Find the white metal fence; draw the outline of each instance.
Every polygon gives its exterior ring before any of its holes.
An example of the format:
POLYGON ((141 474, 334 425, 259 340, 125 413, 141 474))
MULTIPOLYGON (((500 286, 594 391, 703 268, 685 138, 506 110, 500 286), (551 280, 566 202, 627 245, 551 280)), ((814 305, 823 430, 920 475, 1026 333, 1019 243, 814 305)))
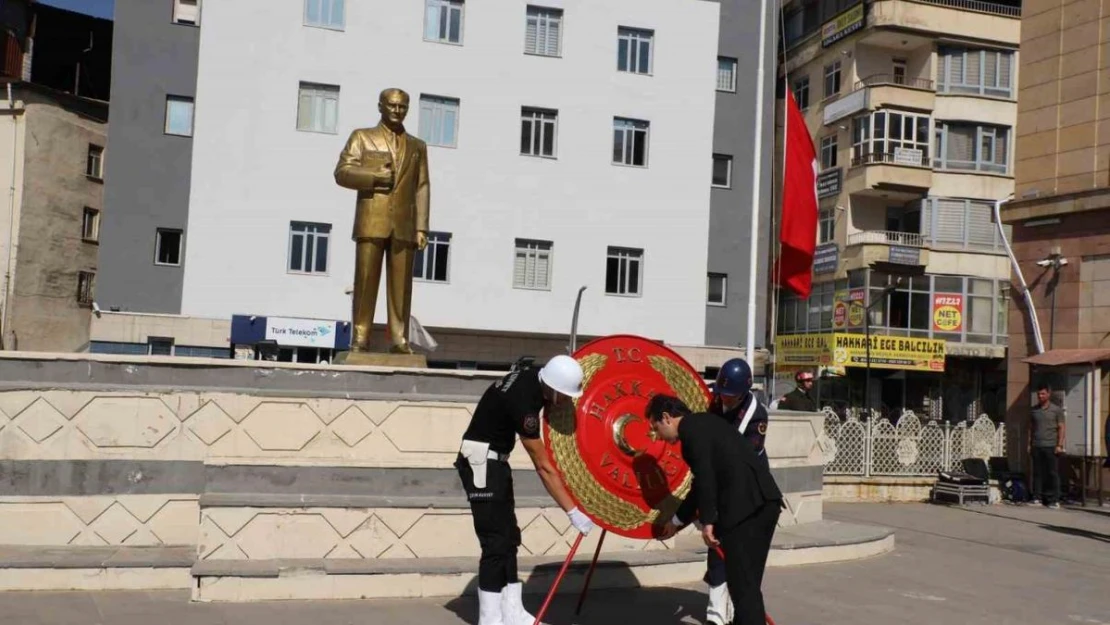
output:
POLYGON ((975 457, 985 459, 1005 455, 1005 425, 997 425, 984 414, 972 422, 962 422, 956 425, 929 420, 925 423, 911 411, 904 411, 896 423, 876 415, 865 421, 860 420, 858 410, 850 409, 846 420, 826 408, 824 429, 818 439, 824 455, 825 475, 885 476, 935 476, 939 470, 959 470, 962 459, 975 457))

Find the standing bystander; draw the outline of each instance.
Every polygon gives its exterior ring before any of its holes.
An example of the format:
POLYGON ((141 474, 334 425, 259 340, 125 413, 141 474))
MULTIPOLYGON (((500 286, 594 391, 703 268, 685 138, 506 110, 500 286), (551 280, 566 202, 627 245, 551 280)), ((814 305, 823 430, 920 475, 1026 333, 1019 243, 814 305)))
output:
POLYGON ((1063 409, 1051 402, 1051 390, 1048 384, 1041 383, 1037 389, 1038 404, 1032 409, 1029 448, 1033 464, 1033 493, 1034 501, 1039 501, 1049 508, 1059 508, 1060 490, 1060 480, 1057 456, 1064 452, 1065 429, 1065 415, 1063 409))

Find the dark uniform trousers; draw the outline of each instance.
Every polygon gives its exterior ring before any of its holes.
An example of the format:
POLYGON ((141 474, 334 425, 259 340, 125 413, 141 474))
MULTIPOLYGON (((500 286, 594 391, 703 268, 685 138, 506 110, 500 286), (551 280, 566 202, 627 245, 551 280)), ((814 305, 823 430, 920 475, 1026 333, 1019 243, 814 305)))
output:
POLYGON ((507 462, 496 460, 486 460, 487 478, 486 488, 480 490, 474 486, 472 466, 460 453, 455 463, 470 504, 475 532, 479 540, 481 550, 478 585, 481 590, 494 593, 501 592, 506 585, 518 581, 517 560, 517 550, 521 543, 521 534, 515 513, 515 503, 511 468, 507 462))
MULTIPOLYGON (((727 582, 727 571, 725 563, 718 554, 715 549, 709 549, 707 561, 707 571, 702 580, 710 586, 716 587, 727 582)), ((759 456, 760 459, 769 470, 769 460, 767 455, 764 450, 759 456)))
MULTIPOLYGON (((781 502, 776 500, 765 503, 757 512, 738 524, 717 534, 725 558, 724 567, 734 614, 733 625, 766 625, 766 612, 761 589, 762 579, 773 536, 781 511, 781 502)), ((716 556, 716 549, 710 549, 711 556, 716 556)))

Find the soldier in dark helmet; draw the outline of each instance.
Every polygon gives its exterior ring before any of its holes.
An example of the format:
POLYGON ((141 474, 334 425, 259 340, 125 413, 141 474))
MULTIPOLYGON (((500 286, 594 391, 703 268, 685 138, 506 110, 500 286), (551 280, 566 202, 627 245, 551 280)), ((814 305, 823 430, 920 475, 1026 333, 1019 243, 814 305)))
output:
POLYGON ((782 397, 777 407, 784 410, 811 412, 817 412, 817 400, 813 397, 814 377, 813 373, 807 370, 803 370, 794 375, 797 386, 794 390, 782 397))
MULTIPOLYGON (((752 392, 753 378, 750 366, 744 359, 736 358, 727 361, 722 365, 712 389, 713 395, 708 412, 718 415, 734 426, 752 445, 761 462, 769 469, 769 463, 764 446, 768 422, 768 413, 752 392)), ((706 622, 718 625, 726 625, 732 621, 733 608, 726 582, 726 571, 724 562, 714 549, 708 551, 707 571, 703 579, 709 586, 706 622)))
POLYGON ((471 507, 475 532, 481 546, 481 558, 478 565, 479 625, 533 625, 534 618, 522 605, 522 586, 517 574, 517 550, 522 538, 515 513, 512 472, 508 460, 518 438, 528 454, 547 491, 568 516, 572 526, 584 535, 594 527, 592 521, 575 506, 541 440, 541 415, 546 418, 548 410, 571 401, 582 394, 583 370, 573 357, 558 354, 537 371, 525 358, 517 362, 508 374, 488 387, 476 407, 463 439, 455 464, 471 507))

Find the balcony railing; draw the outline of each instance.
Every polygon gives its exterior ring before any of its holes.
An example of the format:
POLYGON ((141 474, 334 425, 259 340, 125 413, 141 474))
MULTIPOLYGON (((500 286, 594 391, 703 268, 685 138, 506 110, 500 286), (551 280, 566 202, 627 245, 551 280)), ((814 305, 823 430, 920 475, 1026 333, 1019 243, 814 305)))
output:
POLYGON ((849 235, 848 240, 848 246, 868 244, 893 245, 912 247, 926 247, 925 238, 922 234, 905 232, 889 231, 865 231, 849 235))
POLYGON ((919 149, 899 149, 892 152, 869 152, 852 157, 851 166, 879 164, 891 164, 931 168, 932 164, 928 156, 927 151, 919 149))
POLYGON ((1021 18, 1021 7, 997 4, 980 0, 916 0, 920 2, 958 9, 978 12, 1002 16, 1021 18))
POLYGON ((854 89, 857 90, 864 87, 883 86, 887 85, 902 86, 917 89, 934 91, 934 80, 910 77, 902 75, 886 74, 874 74, 865 77, 855 83, 854 89))

